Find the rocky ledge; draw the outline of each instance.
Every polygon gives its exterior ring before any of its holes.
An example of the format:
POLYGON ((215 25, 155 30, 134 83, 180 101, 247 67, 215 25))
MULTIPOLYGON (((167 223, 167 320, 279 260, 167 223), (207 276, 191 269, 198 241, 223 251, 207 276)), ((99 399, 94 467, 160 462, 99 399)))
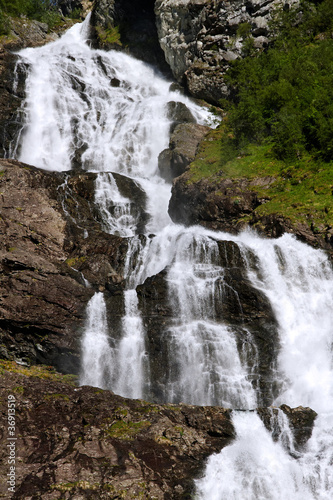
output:
MULTIPOLYGON (((3 426, 1 436, 1 496, 8 494, 9 455, 15 461, 13 499, 62 499, 66 498, 135 499, 192 499, 194 480, 203 473, 205 459, 213 452, 218 452, 235 438, 231 417, 233 411, 217 407, 198 407, 186 405, 154 405, 142 400, 128 400, 110 392, 90 387, 76 387, 65 378, 51 370, 33 368, 29 370, 13 363, 0 361, 2 375, 0 387, 0 406, 3 422, 15 418, 15 446, 8 448, 8 426, 3 426)), ((290 419, 291 427, 299 433, 305 428, 301 438, 303 444, 310 435, 316 414, 308 408, 298 408, 280 407, 290 419)), ((271 426, 277 409, 259 409, 258 413, 267 427, 271 426)), ((276 427, 276 438, 280 430, 276 427)))
MULTIPOLYGON (((235 234, 248 227, 254 228, 258 233, 268 237, 277 238, 286 232, 294 234, 298 239, 316 248, 322 248, 333 256, 333 232, 331 216, 331 186, 324 186, 307 172, 302 176, 297 177, 297 170, 282 164, 273 169, 274 159, 261 153, 262 157, 252 159, 250 152, 236 158, 226 164, 221 163, 222 131, 220 127, 205 134, 201 141, 196 147, 195 160, 189 159, 185 172, 173 181, 172 194, 169 205, 169 213, 173 221, 190 226, 198 224, 213 230, 224 231, 235 234), (294 185, 300 186, 307 195, 306 202, 298 197, 294 185), (286 198, 285 193, 290 193, 286 198)), ((182 137, 183 143, 186 143, 186 137, 182 137)))

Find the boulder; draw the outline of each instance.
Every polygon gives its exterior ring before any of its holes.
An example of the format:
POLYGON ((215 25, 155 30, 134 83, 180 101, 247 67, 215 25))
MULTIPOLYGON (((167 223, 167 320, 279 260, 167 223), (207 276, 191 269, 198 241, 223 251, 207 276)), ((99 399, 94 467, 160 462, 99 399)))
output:
POLYGON ((315 411, 308 407, 304 407, 300 406, 296 408, 291 408, 284 404, 278 408, 274 407, 268 408, 258 408, 256 411, 266 427, 271 433, 274 440, 276 441, 281 438, 281 432, 283 431, 279 417, 279 411, 281 411, 287 416, 289 423, 289 427, 293 436, 293 442, 288 444, 290 453, 301 452, 304 448, 307 442, 311 437, 314 424, 317 414, 315 411))
POLYGON ((169 182, 184 173, 186 169, 194 159, 199 145, 204 136, 209 132, 210 127, 205 126, 194 123, 181 123, 176 126, 170 138, 169 148, 162 151, 159 156, 158 161, 159 170, 162 177, 169 182))

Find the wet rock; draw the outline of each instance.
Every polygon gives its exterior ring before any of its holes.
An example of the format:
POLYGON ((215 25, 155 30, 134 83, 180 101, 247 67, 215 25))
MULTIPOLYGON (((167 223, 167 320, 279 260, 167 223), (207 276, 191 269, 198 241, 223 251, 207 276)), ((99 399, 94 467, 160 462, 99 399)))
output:
MULTIPOLYGON (((26 498, 31 497, 49 499, 70 494, 76 498, 135 498, 146 497, 178 499, 190 497, 194 488, 193 480, 203 469, 205 460, 211 453, 219 451, 231 442, 234 436, 234 430, 230 418, 230 411, 222 408, 148 404, 142 400, 125 399, 110 392, 90 387, 75 388, 59 378, 52 380, 52 373, 40 372, 40 378, 29 376, 27 370, 22 374, 22 368, 13 365, 11 374, 7 370, 0 387, 1 411, 6 416, 8 394, 14 395, 16 410, 16 448, 19 459, 16 463, 16 498, 26 498)), ((0 469, 3 478, 7 477, 7 433, 0 435, 3 442, 1 448, 2 465, 0 469)), ((7 493, 7 485, 4 480, 0 486, 1 495, 7 493)))
POLYGON ((307 442, 311 437, 315 419, 316 419, 317 415, 315 411, 308 407, 304 407, 300 406, 296 408, 291 408, 286 405, 281 405, 281 409, 287 416, 294 436, 295 442, 298 448, 302 449, 307 442))
POLYGON ((18 57, 5 48, 0 47, 0 157, 11 156, 16 145, 16 141, 18 134, 22 127, 23 119, 23 115, 20 107, 25 94, 24 91, 25 75, 22 67, 16 67, 18 57))
POLYGON ((199 145, 204 136, 208 133, 210 129, 209 127, 192 123, 184 123, 176 126, 170 138, 169 147, 160 153, 158 160, 159 171, 162 177, 166 180, 170 182, 176 177, 177 177, 184 173, 186 169, 194 159, 199 145))
POLYGON ((176 126, 181 123, 195 123, 196 121, 194 117, 191 112, 184 103, 180 102, 170 101, 167 105, 167 116, 172 122, 171 128, 171 132, 173 132, 176 126))
MULTIPOLYGON (((220 267, 220 278, 216 278, 214 285, 214 297, 211 298, 212 308, 206 303, 205 315, 201 317, 199 312, 196 319, 231 326, 235 334, 239 352, 243 362, 250 367, 251 373, 250 379, 258 394, 259 404, 268 405, 272 403, 279 389, 274 379, 274 371, 279 345, 276 320, 269 301, 263 293, 256 289, 247 277, 248 265, 256 266, 255 256, 247 249, 241 251, 236 243, 229 241, 217 241, 219 254, 214 265, 220 267)), ((165 399, 165 388, 172 374, 179 372, 177 358, 172 350, 172 343, 170 339, 170 331, 179 317, 176 301, 168 281, 168 268, 150 278, 137 288, 140 309, 147 336, 147 349, 150 361, 151 381, 149 399, 159 401, 165 399)))
POLYGON ((289 422, 289 426, 293 434, 294 442, 289 444, 289 450, 292 454, 294 446, 296 451, 301 451, 304 447, 311 436, 315 420, 317 416, 316 412, 310 408, 300 406, 296 408, 291 408, 285 404, 280 406, 280 409, 275 407, 267 408, 261 408, 257 409, 257 412, 265 426, 272 434, 273 439, 277 441, 280 437, 283 430, 281 425, 281 421, 279 418, 279 411, 282 411, 287 417, 289 422))

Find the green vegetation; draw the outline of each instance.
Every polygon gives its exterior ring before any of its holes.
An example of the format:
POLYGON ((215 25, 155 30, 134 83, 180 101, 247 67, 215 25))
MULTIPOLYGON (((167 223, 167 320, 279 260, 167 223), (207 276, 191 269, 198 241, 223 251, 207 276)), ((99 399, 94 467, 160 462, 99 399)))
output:
MULTIPOLYGON (((269 48, 260 52, 250 49, 251 43, 247 43, 248 57, 234 61, 226 76, 232 99, 220 103, 228 113, 222 124, 205 138, 188 174, 188 184, 209 177, 211 183, 216 185, 216 195, 221 179, 248 179, 248 190, 255 191, 261 203, 255 210, 257 220, 269 214, 279 214, 292 222, 306 224, 315 233, 332 234, 333 222, 333 65, 333 0, 325 0, 317 3, 302 2, 298 9, 288 12, 276 12, 271 26, 277 38, 269 48)), ((251 38, 249 25, 240 25, 237 36, 244 39, 251 38)), ((251 218, 252 214, 241 218, 245 222, 251 218)))
MULTIPOLYGON (((8 35, 10 31, 10 18, 13 17, 26 16, 27 18, 46 23, 50 30, 60 24, 62 20, 62 16, 57 5, 57 1, 53 0, 0 0, 0 35, 8 35)), ((81 10, 76 8, 69 15, 70 18, 76 19, 80 18, 81 10)))
POLYGON ((122 46, 120 30, 120 26, 111 27, 107 29, 105 29, 99 26, 96 27, 97 34, 99 38, 102 45, 111 45, 115 44, 119 46, 122 46))
POLYGON ((30 367, 26 367, 19 364, 14 361, 4 360, 0 360, 0 374, 2 374, 6 371, 13 373, 15 373, 29 377, 35 377, 41 379, 50 380, 65 383, 71 385, 76 386, 76 376, 71 374, 65 375, 58 373, 52 366, 38 365, 34 365, 30 367))
MULTIPOLYGON (((333 41, 331 36, 333 28, 333 0, 325 0, 315 6, 308 2, 301 2, 300 7, 289 12, 277 12, 272 23, 272 28, 277 35, 273 45, 269 49, 258 54, 252 51, 248 57, 233 62, 225 78, 233 96, 232 101, 221 103, 228 109, 228 126, 233 137, 232 141, 238 150, 242 150, 249 142, 261 143, 270 142, 272 155, 280 159, 300 158, 310 152, 314 157, 329 161, 333 160, 333 41)), ((248 26, 244 24, 239 27, 240 35, 246 40, 250 38, 248 26)))
POLYGON ((118 420, 120 421, 115 422, 109 427, 105 430, 105 434, 110 437, 119 439, 130 440, 132 439, 143 429, 150 426, 152 424, 147 420, 136 422, 126 422, 122 420, 118 420))
POLYGON ((304 153, 300 159, 288 159, 282 160, 275 157, 271 144, 248 144, 246 152, 226 161, 224 156, 221 152, 226 133, 223 126, 209 134, 202 143, 200 150, 195 160, 191 165, 189 175, 189 183, 196 182, 203 178, 209 177, 212 184, 216 184, 217 189, 221 178, 229 178, 234 179, 247 178, 251 183, 249 189, 255 191, 260 199, 264 199, 265 203, 257 207, 256 212, 260 216, 278 213, 294 222, 304 223, 311 227, 314 232, 320 232, 327 228, 333 227, 333 206, 332 202, 333 182, 333 164, 320 159, 316 159, 309 153, 304 153))

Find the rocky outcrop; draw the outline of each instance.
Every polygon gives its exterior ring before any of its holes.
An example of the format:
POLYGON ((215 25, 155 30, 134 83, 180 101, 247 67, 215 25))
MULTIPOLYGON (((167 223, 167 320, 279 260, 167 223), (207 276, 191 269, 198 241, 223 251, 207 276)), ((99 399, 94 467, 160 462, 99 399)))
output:
MULTIPOLYGON (((213 311, 207 301, 204 317, 197 316, 195 320, 210 321, 230 326, 236 335, 239 352, 246 356, 245 362, 250 368, 252 384, 258 392, 258 396, 262 405, 270 405, 276 396, 279 390, 274 381, 274 368, 279 346, 276 320, 268 300, 265 295, 253 286, 247 277, 247 265, 256 266, 256 261, 252 253, 248 251, 245 257, 236 243, 229 241, 218 241, 219 254, 214 266, 220 267, 220 277, 214 282, 214 290, 213 311)), ((168 284, 168 268, 156 275, 149 278, 137 288, 141 313, 147 336, 147 348, 150 362, 151 378, 149 400, 164 401, 166 384, 171 383, 170 374, 179 372, 178 361, 175 356, 174 350, 170 350, 170 330, 177 320, 178 311, 172 303, 174 299, 172 292, 168 284)), ((198 312, 200 307, 198 303, 198 312)))
POLYGON ((229 66, 230 62, 247 54, 249 50, 260 50, 267 45, 271 36, 269 24, 272 13, 276 7, 283 8, 289 8, 295 1, 277 0, 235 0, 228 2, 221 0, 157 0, 155 4, 155 10, 159 40, 167 61, 175 78, 186 86, 192 95, 217 105, 220 99, 228 96, 228 90, 224 82, 224 75, 229 66))
POLYGON ((184 173, 189 164, 194 160, 200 142, 210 129, 209 127, 192 123, 183 123, 176 126, 170 138, 169 147, 161 152, 158 159, 158 165, 161 176, 169 182, 184 173))
MULTIPOLYGON (((79 368, 79 341, 85 318, 85 306, 95 290, 107 290, 110 296, 119 294, 125 286, 124 267, 128 245, 127 239, 105 233, 102 229, 98 209, 94 203, 94 182, 97 174, 75 174, 47 172, 12 160, 0 160, 0 284, 0 313, 1 357, 20 360, 27 363, 36 362, 52 365, 65 372, 77 373, 79 368)), ((134 196, 139 197, 139 189, 130 179, 123 179, 122 185, 129 190, 131 185, 134 196)), ((121 307, 117 309, 121 315, 121 307)))
MULTIPOLYGON (((130 499, 147 498, 178 500, 191 497, 194 492, 194 479, 202 475, 205 460, 211 453, 218 452, 233 441, 235 434, 232 422, 232 410, 215 407, 198 407, 186 405, 164 405, 150 404, 145 401, 125 399, 110 392, 90 387, 74 387, 65 378, 48 369, 27 369, 13 363, 0 361, 0 365, 3 375, 0 385, 0 411, 4 422, 15 417, 15 441, 8 441, 8 429, 4 425, 1 435, 0 495, 7 497, 10 478, 14 481, 14 492, 10 497, 17 500, 30 498, 41 499, 69 498, 130 499), (9 455, 15 457, 14 474, 8 462, 9 455)), ((290 419, 291 426, 302 432, 303 426, 307 437, 310 437, 315 413, 309 408, 297 408, 281 407, 290 419)), ((272 417, 279 409, 261 408, 257 412, 271 432, 272 417)))
POLYGON ((283 431, 281 419, 279 417, 279 412, 282 411, 286 416, 292 436, 293 442, 289 444, 289 452, 292 453, 297 452, 302 450, 312 434, 313 427, 317 414, 315 411, 308 407, 304 407, 300 406, 296 408, 291 408, 285 404, 280 406, 280 408, 273 407, 269 408, 259 408, 256 410, 265 426, 271 433, 274 440, 276 441, 280 438, 283 431))
MULTIPOLYGON (((10 369, 16 373, 5 372, 6 376, 1 379, 0 390, 1 401, 0 406, 3 421, 7 420, 8 410, 8 395, 15 398, 16 419, 15 444, 16 453, 15 492, 11 498, 20 499, 32 497, 37 499, 72 498, 133 498, 178 499, 190 497, 194 487, 193 479, 200 474, 204 466, 204 460, 213 452, 218 452, 234 438, 234 431, 230 416, 232 411, 221 408, 178 405, 153 405, 141 400, 129 400, 115 395, 111 392, 89 387, 75 388, 46 371, 39 371, 39 379, 32 377, 28 370, 22 371, 19 366, 12 365, 10 369)), ((1 435, 1 472, 0 495, 8 494, 8 447, 7 434, 4 429, 1 435)))
POLYGON ((270 186, 276 179, 268 176, 254 179, 242 178, 233 179, 225 178, 222 171, 194 182, 189 171, 174 180, 169 207, 169 214, 174 222, 189 225, 199 224, 211 229, 225 231, 235 234, 249 226, 254 228, 261 234, 274 238, 281 236, 285 232, 294 234, 300 240, 316 248, 322 248, 333 254, 333 242, 332 227, 324 226, 322 232, 315 228, 297 221, 293 221, 277 212, 267 215, 261 214, 255 210, 270 199, 258 195, 258 191, 270 186))

